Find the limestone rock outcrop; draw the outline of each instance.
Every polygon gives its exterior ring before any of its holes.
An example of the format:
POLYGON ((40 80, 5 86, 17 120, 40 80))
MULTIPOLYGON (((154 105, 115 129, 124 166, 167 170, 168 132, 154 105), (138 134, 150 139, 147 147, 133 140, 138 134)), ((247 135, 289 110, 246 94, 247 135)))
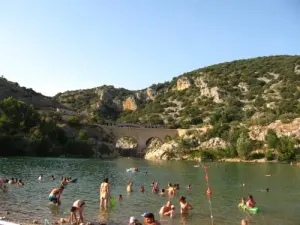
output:
POLYGON ((147 95, 147 99, 151 100, 155 100, 154 99, 157 93, 151 88, 147 88, 146 93, 147 95))
POLYGON ((294 71, 296 74, 300 75, 300 65, 296 65, 294 71))
POLYGON ((128 97, 125 101, 123 101, 122 105, 123 103, 123 110, 133 110, 133 111, 137 109, 137 104, 135 98, 132 96, 128 97))
POLYGON ((269 129, 270 129, 274 130, 279 137, 282 136, 292 136, 296 138, 296 139, 300 139, 300 118, 298 118, 289 123, 283 123, 279 120, 276 121, 266 126, 260 126, 256 125, 249 128, 249 137, 254 140, 264 141, 267 133, 269 129))
POLYGON ((181 91, 182 90, 189 88, 192 84, 192 80, 186 77, 182 77, 178 79, 177 82, 177 90, 181 91))
POLYGON ((218 137, 214 137, 216 138, 211 138, 211 139, 205 142, 201 143, 200 147, 202 148, 213 149, 219 148, 223 149, 227 147, 228 144, 222 139, 218 137))
POLYGON ((161 145, 160 147, 156 148, 149 148, 147 152, 146 151, 145 159, 150 160, 180 160, 181 158, 179 152, 179 144, 174 141, 170 141, 161 145))
POLYGON ((223 101, 220 97, 219 93, 219 89, 220 88, 216 87, 209 88, 207 83, 206 83, 202 77, 197 77, 195 81, 196 88, 197 86, 200 90, 200 92, 201 96, 210 97, 208 98, 213 98, 213 101, 217 103, 222 103, 223 101))
POLYGON ((110 91, 106 90, 105 90, 101 88, 96 88, 95 92, 99 97, 99 101, 104 102, 102 103, 106 103, 114 97, 108 92, 110 91))

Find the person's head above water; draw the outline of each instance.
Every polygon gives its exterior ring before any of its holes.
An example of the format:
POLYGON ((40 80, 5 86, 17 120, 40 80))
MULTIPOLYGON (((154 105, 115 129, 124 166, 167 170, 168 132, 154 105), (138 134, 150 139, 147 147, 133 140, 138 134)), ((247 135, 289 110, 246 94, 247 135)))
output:
POLYGON ((269 192, 269 188, 266 188, 266 191, 269 192))
POLYGON ((154 214, 152 213, 145 213, 141 215, 143 216, 141 217, 144 217, 144 220, 146 224, 150 224, 154 222, 155 220, 154 214))
POLYGON ((108 178, 105 178, 104 181, 106 183, 108 183, 108 178))
POLYGON ((248 194, 248 199, 252 201, 253 200, 253 196, 250 194, 248 194))
POLYGON ((179 200, 181 202, 185 202, 186 200, 187 199, 183 196, 181 196, 179 200))

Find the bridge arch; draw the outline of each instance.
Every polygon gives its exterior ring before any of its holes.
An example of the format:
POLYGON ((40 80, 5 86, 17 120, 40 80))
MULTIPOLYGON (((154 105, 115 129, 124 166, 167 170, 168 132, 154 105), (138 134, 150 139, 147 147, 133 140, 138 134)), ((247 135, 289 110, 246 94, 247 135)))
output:
POLYGON ((134 149, 138 147, 138 141, 134 138, 130 136, 122 136, 118 138, 116 138, 116 148, 121 149, 134 149))
POLYGON ((153 141, 158 141, 160 144, 161 145, 165 142, 158 137, 154 137, 156 136, 152 137, 151 137, 146 140, 146 144, 145 142, 147 148, 150 146, 153 141))

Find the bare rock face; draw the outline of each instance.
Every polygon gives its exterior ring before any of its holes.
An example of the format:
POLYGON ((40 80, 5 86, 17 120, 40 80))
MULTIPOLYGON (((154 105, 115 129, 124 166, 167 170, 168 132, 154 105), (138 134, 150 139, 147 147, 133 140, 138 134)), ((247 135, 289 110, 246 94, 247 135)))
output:
POLYGON ((216 87, 209 88, 207 83, 206 83, 202 77, 197 77, 195 81, 195 85, 200 89, 200 92, 201 96, 210 97, 208 98, 213 98, 213 101, 217 103, 221 103, 224 101, 220 98, 219 93, 219 89, 220 88, 216 87))
POLYGON ((110 94, 108 90, 105 90, 101 88, 96 88, 95 93, 99 96, 99 100, 104 103, 105 103, 112 99, 113 96, 110 94))
POLYGON ((157 93, 151 88, 147 88, 146 93, 148 101, 149 100, 154 100, 155 97, 157 93))
POLYGON ((128 97, 125 101, 123 101, 122 105, 123 103, 123 110, 133 110, 133 111, 137 109, 137 104, 135 98, 132 96, 128 97))
POLYGON ((251 126, 249 129, 249 137, 254 140, 264 141, 267 133, 269 129, 270 129, 274 130, 279 137, 282 136, 292 136, 296 138, 296 139, 300 139, 300 118, 298 118, 289 123, 283 123, 279 120, 276 121, 266 126, 261 126, 255 125, 257 126, 251 126))
POLYGON ((148 149, 147 153, 146 151, 145 159, 152 160, 180 160, 179 153, 178 155, 179 148, 179 144, 174 141, 170 141, 172 142, 165 143, 163 144, 159 147, 148 149))
POLYGON ((182 77, 178 79, 177 82, 177 90, 180 90, 178 91, 183 90, 189 88, 192 84, 192 83, 191 79, 190 79, 186 77, 182 77))
POLYGON ((240 82, 238 85, 238 86, 242 92, 248 92, 248 84, 247 84, 244 82, 240 82))
POLYGON ((207 141, 202 143, 200 146, 202 148, 207 148, 211 149, 222 148, 222 149, 226 148, 228 144, 222 139, 218 137, 214 138, 211 138, 211 139, 207 141))
POLYGON ((300 65, 296 65, 294 71, 296 74, 300 75, 300 65))

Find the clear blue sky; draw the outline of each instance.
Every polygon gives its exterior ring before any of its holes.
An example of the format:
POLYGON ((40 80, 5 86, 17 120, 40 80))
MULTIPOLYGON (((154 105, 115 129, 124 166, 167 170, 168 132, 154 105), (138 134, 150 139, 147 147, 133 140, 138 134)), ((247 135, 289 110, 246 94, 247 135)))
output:
POLYGON ((286 54, 300 54, 300 0, 294 0, 112 0, 84 0, 80 1, 72 0, 0 0, 0 75, 4 75, 8 79, 47 95, 51 96, 63 91, 89 88, 109 84, 130 89, 142 89, 154 83, 163 82, 188 71, 212 64, 244 58, 269 55, 286 54))

